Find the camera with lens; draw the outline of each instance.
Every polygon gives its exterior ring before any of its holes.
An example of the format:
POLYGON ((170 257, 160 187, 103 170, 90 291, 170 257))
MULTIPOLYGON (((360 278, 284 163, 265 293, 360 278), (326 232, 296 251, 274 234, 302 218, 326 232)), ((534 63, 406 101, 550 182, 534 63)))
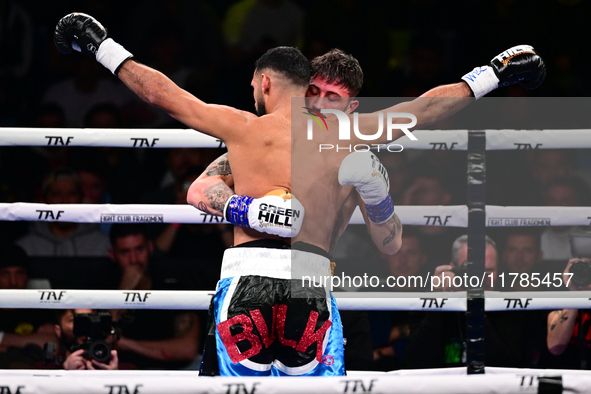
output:
POLYGON ((101 363, 108 364, 111 359, 111 345, 104 340, 113 335, 118 335, 119 331, 113 324, 112 316, 110 312, 98 312, 89 314, 76 314, 74 317, 74 324, 73 331, 74 337, 85 337, 82 343, 73 347, 71 350, 73 352, 80 349, 84 349, 83 357, 89 360, 95 360, 101 363))
POLYGON ((452 272, 453 272, 455 276, 463 276, 468 270, 469 262, 467 261, 466 261, 460 265, 456 267, 454 266, 451 271, 452 272))
MULTIPOLYGON (((591 232, 587 231, 576 231, 569 235, 572 256, 575 256, 581 258, 591 258, 591 232)), ((580 259, 573 263, 569 269, 569 273, 573 274, 571 280, 573 284, 579 287, 583 287, 591 284, 591 262, 580 259)))

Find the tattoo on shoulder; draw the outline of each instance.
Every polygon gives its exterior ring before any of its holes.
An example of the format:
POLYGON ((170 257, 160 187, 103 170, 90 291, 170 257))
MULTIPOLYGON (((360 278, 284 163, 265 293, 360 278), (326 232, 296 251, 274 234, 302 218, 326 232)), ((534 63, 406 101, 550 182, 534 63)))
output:
POLYGON ((560 322, 562 323, 568 320, 567 314, 566 310, 560 317, 560 322))
POLYGON ((214 163, 210 164, 206 170, 206 176, 223 175, 228 175, 232 174, 227 153, 218 158, 214 163))
POLYGON ((392 223, 392 230, 388 236, 383 241, 383 246, 385 246, 389 243, 393 241, 396 237, 402 230, 402 225, 400 221, 400 220, 396 214, 395 214, 389 219, 388 223, 392 223))
POLYGON ((557 324, 552 324, 550 328, 551 332, 552 331, 555 329, 556 325, 557 324))
POLYGON ((215 210, 222 212, 224 208, 225 204, 229 197, 231 197, 232 193, 230 190, 229 192, 226 184, 222 182, 206 188, 204 191, 204 193, 208 201, 210 206, 215 210))

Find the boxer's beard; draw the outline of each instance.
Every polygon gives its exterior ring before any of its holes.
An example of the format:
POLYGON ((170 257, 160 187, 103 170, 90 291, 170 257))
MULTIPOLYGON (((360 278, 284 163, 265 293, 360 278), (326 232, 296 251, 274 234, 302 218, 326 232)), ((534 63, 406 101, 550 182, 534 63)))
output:
POLYGON ((264 97, 261 96, 261 97, 256 100, 256 115, 260 117, 266 114, 267 114, 266 109, 266 107, 264 101, 264 97))

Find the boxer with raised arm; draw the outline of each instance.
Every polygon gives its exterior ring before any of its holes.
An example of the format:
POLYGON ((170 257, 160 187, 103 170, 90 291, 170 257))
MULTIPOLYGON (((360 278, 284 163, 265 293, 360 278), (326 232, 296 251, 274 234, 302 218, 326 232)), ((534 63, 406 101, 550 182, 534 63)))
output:
MULTIPOLYGON (((297 157, 292 160, 297 166, 292 182, 308 215, 299 234, 294 240, 316 245, 331 254, 340 236, 344 231, 358 202, 374 242, 383 253, 394 254, 400 247, 401 227, 399 219, 393 214, 379 225, 368 217, 366 206, 371 207, 383 202, 385 208, 390 206, 386 177, 379 183, 378 178, 370 175, 379 173, 380 162, 370 152, 351 154, 346 149, 339 152, 329 151, 319 155, 317 144, 322 142, 335 143, 335 132, 330 134, 318 132, 314 129, 315 142, 306 148, 308 140, 299 137, 291 149, 297 157), (372 199, 365 190, 373 189, 377 195, 372 199), (323 219, 314 222, 311 217, 323 219)), ((464 82, 436 87, 430 90, 417 99, 388 108, 382 112, 406 112, 416 116, 418 122, 412 129, 418 128, 450 116, 471 102, 470 97, 479 98, 498 87, 518 83, 529 89, 533 89, 540 85, 545 76, 545 65, 531 46, 521 45, 510 49, 493 58, 489 65, 476 68, 461 78, 464 82)), ((312 77, 308 91, 306 105, 317 111, 324 109, 338 109, 349 115, 360 104, 351 98, 358 93, 361 86, 349 88, 350 83, 361 70, 358 63, 351 65, 352 56, 343 54, 335 58, 334 50, 311 61, 312 77), (329 60, 333 64, 325 65, 329 60)), ((232 173, 227 155, 223 155, 208 167, 190 188, 188 196, 189 203, 212 214, 222 215, 224 203, 232 194, 232 173)), ((376 116, 360 115, 360 130, 367 129, 374 132, 376 128, 376 116)), ((334 124, 334 115, 327 116, 328 130, 338 130, 338 124, 334 124)), ((351 145, 368 142, 359 139, 353 134, 350 141, 351 145)), ((377 144, 388 143, 385 132, 380 139, 370 142, 377 144)), ((401 130, 393 130, 393 141, 404 135, 401 130)), ((303 125, 292 130, 307 129, 303 125)), ((407 118, 399 123, 409 123, 407 118)))
MULTIPOLYGON (((75 13, 62 18, 56 27, 55 41, 60 51, 68 53, 73 49, 92 56, 116 75, 143 100, 161 109, 188 126, 225 141, 232 166, 235 192, 224 204, 224 214, 235 227, 235 247, 226 250, 213 304, 219 372, 224 375, 344 375, 342 331, 336 306, 326 288, 314 286, 307 288, 298 280, 303 275, 330 277, 330 267, 326 252, 341 208, 353 186, 359 191, 371 222, 382 225, 393 217, 393 206, 388 194, 387 178, 372 175, 381 165, 369 155, 354 155, 341 166, 346 153, 333 154, 328 161, 318 155, 310 155, 310 143, 300 138, 306 132, 308 115, 292 112, 291 97, 304 97, 310 79, 308 62, 297 49, 281 47, 270 50, 257 61, 252 83, 258 116, 229 107, 206 104, 177 86, 162 73, 131 60, 132 55, 109 37, 101 24, 89 15, 75 13), (321 228, 314 228, 314 220, 300 235, 304 248, 290 251, 289 245, 270 234, 291 235, 294 223, 302 224, 303 208, 291 204, 290 196, 284 193, 264 196, 274 190, 291 191, 293 181, 303 182, 301 191, 310 195, 299 196, 303 206, 313 210, 315 217, 324 217, 321 228), (291 164, 303 161, 297 175, 292 177, 291 164), (323 202, 316 205, 319 194, 330 203, 329 207, 323 202), (323 183, 317 189, 309 184, 310 180, 323 183), (311 171, 311 180, 301 173, 311 171), (297 153, 292 161, 292 152, 297 153)), ((418 120, 417 127, 446 117, 468 104, 467 100, 431 98, 402 108, 388 109, 413 113, 418 120)), ((492 89, 510 73, 523 68, 522 59, 517 66, 507 66, 503 79, 485 67, 473 72, 471 77, 478 85, 475 96, 492 89)), ((436 88, 435 97, 471 97, 471 90, 463 83, 436 88)), ((375 118, 361 115, 359 125, 361 130, 375 130, 375 118)), ((338 129, 336 119, 328 117, 329 130, 338 129)), ((510 81, 531 80, 531 73, 510 81)), ((331 140, 330 133, 324 133, 321 139, 331 140)), ((525 67, 532 68, 531 59, 525 67)))

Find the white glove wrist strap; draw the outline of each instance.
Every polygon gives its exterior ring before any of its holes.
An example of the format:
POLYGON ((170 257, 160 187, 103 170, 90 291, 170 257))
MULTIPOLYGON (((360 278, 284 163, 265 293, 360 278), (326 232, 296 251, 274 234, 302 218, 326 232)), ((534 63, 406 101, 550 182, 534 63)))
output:
POLYGON ((119 44, 115 42, 111 37, 102 42, 96 54, 96 60, 108 69, 115 75, 117 74, 119 67, 127 60, 134 56, 123 47, 119 44))
POLYGON ((477 67, 473 70, 462 77, 462 80, 468 84, 473 93, 475 98, 478 99, 487 94, 498 87, 499 81, 491 66, 483 66, 481 67, 477 67))

